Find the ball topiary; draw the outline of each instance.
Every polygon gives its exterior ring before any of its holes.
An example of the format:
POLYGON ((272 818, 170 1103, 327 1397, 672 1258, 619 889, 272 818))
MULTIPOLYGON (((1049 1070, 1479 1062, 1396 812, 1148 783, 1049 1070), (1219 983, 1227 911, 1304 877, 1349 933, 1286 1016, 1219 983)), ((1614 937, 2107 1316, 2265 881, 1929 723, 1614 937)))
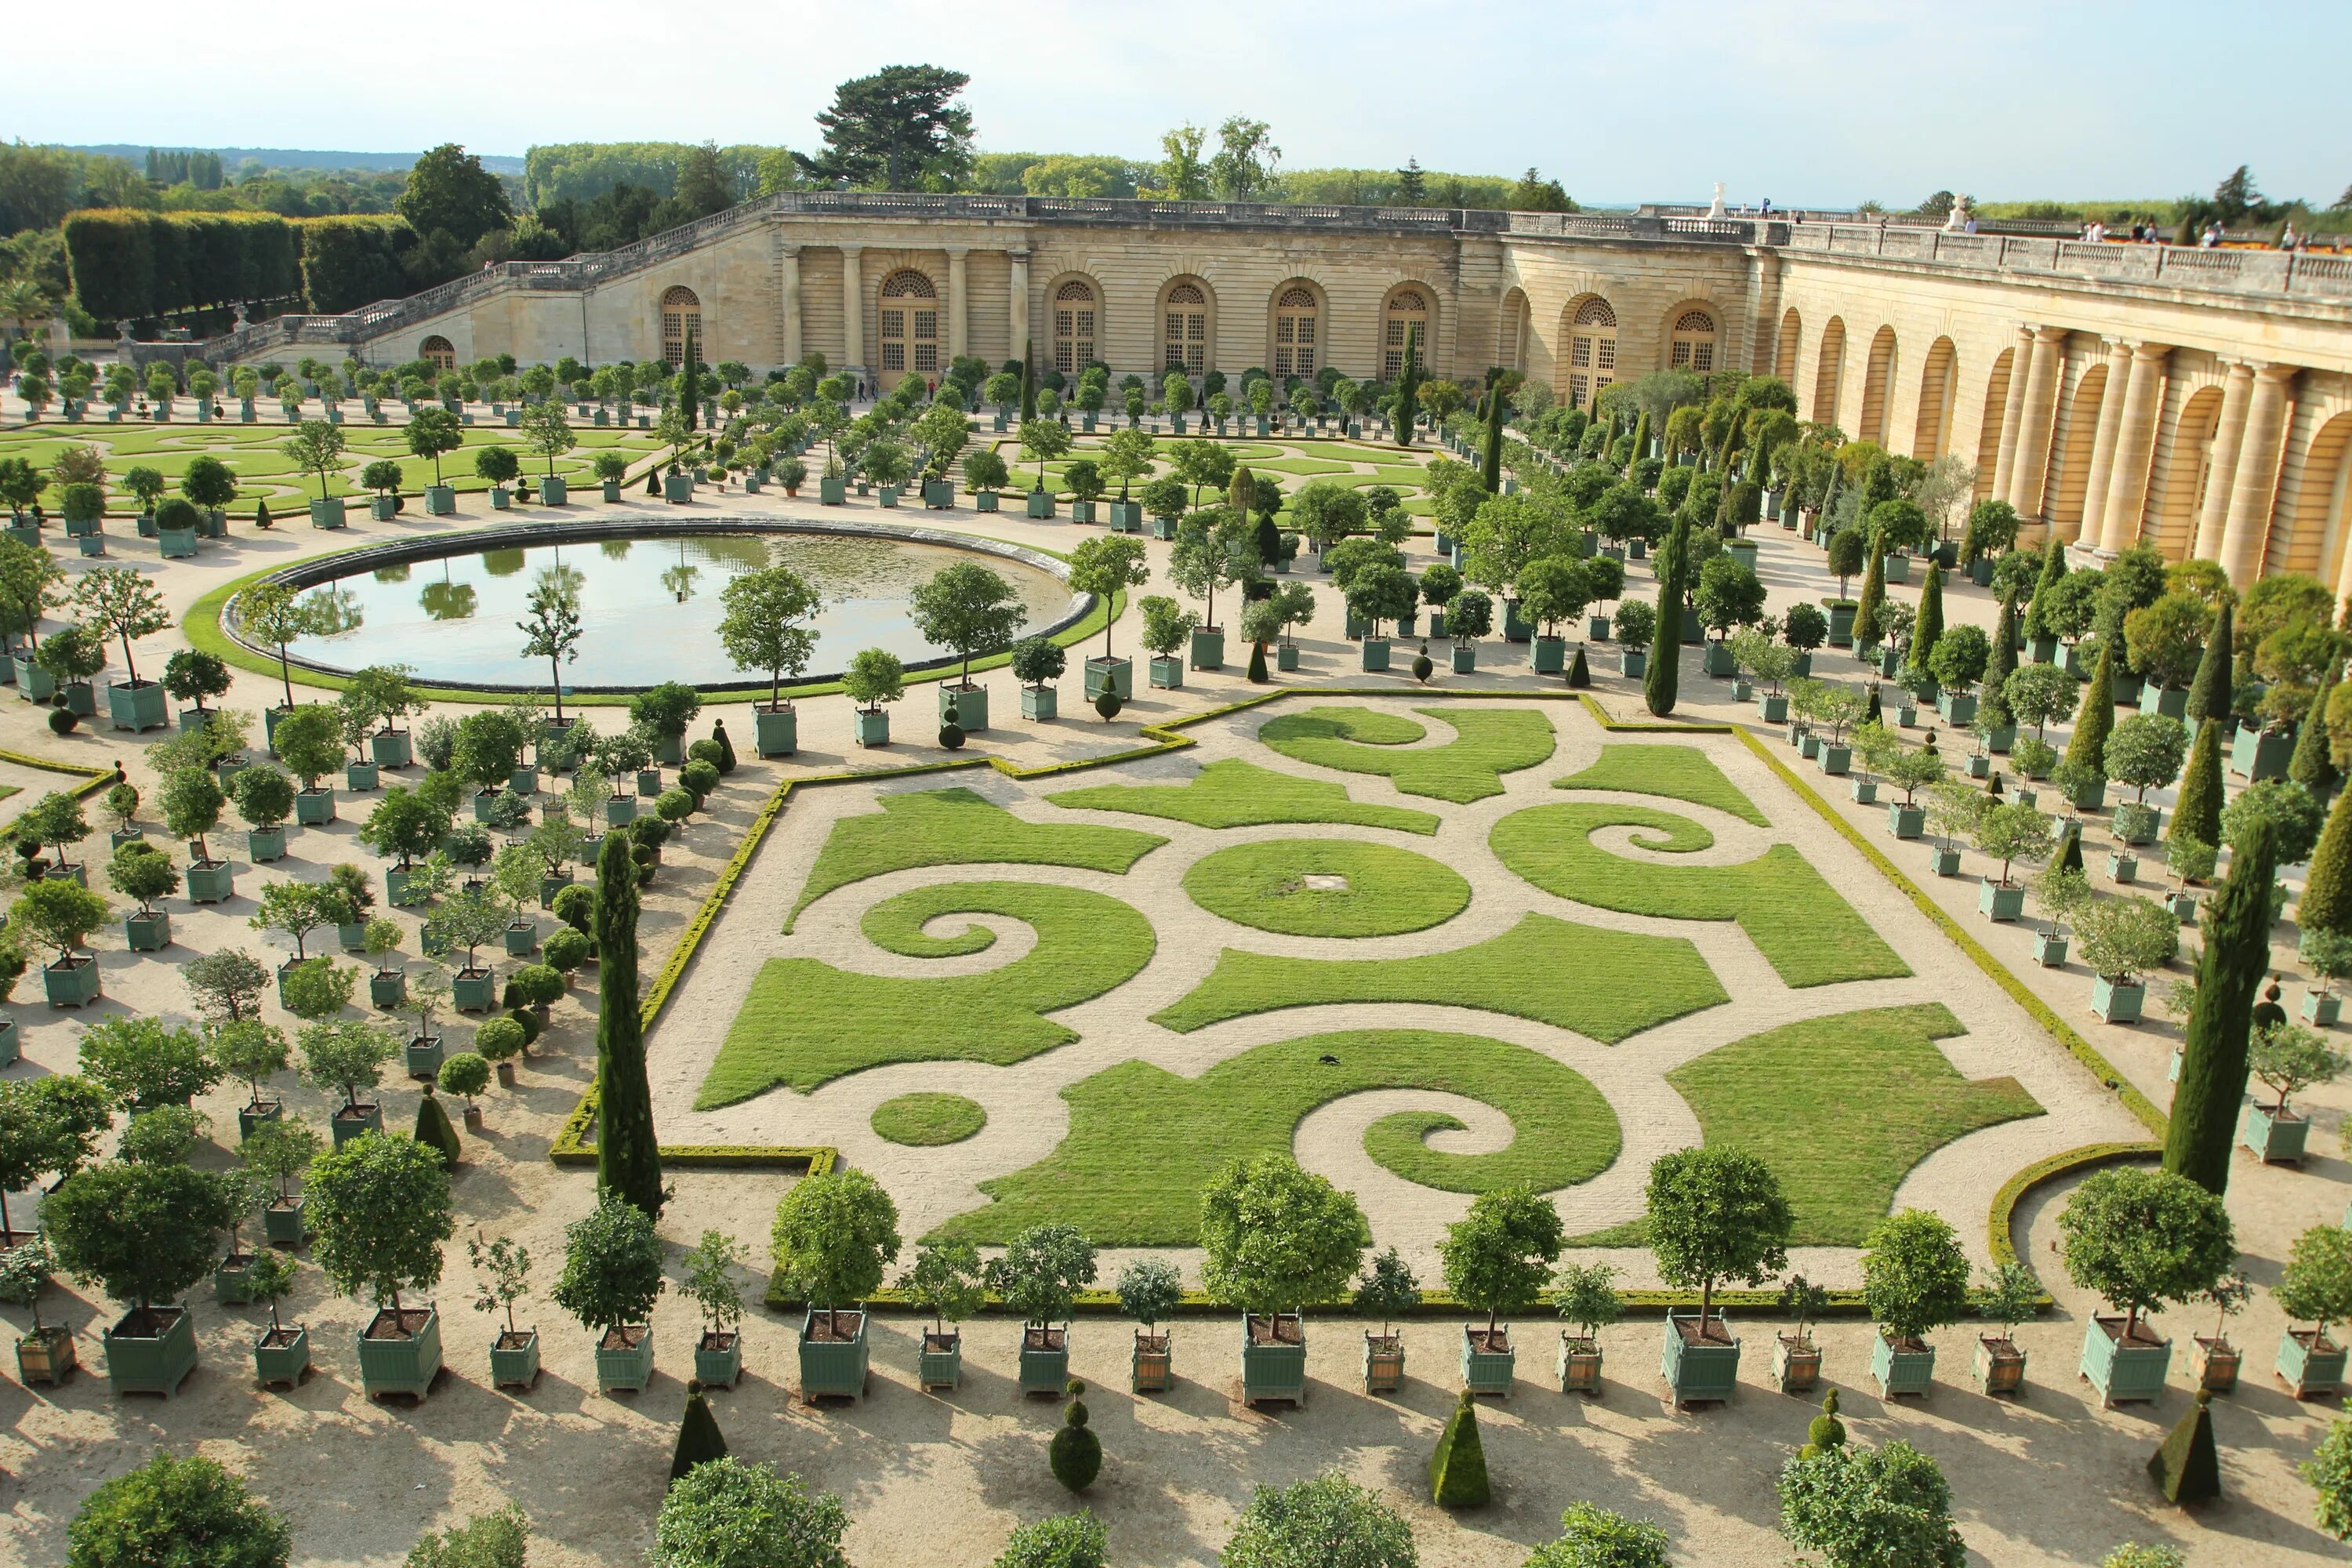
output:
POLYGON ((1082 1381, 1073 1380, 1066 1385, 1070 1398, 1064 1414, 1064 1425, 1055 1434, 1049 1446, 1049 1467, 1055 1479, 1072 1492, 1081 1492, 1090 1486, 1100 1471, 1102 1458, 1100 1440, 1089 1428, 1089 1414, 1082 1397, 1086 1388, 1082 1381))
POLYGON ((543 1031, 543 1026, 535 1014, 527 1008, 512 1006, 503 1015, 506 1019, 515 1023, 523 1032, 525 1048, 534 1043, 543 1031))
POLYGON ((80 721, 80 717, 68 707, 60 706, 50 709, 47 721, 53 733, 61 737, 69 734, 77 729, 80 721))
POLYGON ((1425 684, 1431 677, 1434 668, 1433 663, 1429 655, 1424 652, 1416 655, 1412 667, 1412 672, 1417 681, 1425 684))
MULTIPOLYGON (((696 808, 697 801, 693 794, 682 787, 672 787, 662 792, 656 801, 656 808, 661 819, 673 825, 691 815, 696 808)), ((639 848, 646 847, 641 842, 639 848)))
POLYGON ((950 721, 941 724, 938 733, 938 739, 940 746, 951 751, 961 749, 965 742, 965 731, 954 721, 950 721))
POLYGON ((1843 1447, 1845 1441, 1844 1428, 1838 1417, 1839 1399, 1837 1391, 1833 1388, 1827 1392, 1822 1405, 1822 1414, 1811 1419, 1808 1428, 1808 1441, 1801 1450, 1801 1458, 1814 1458, 1832 1449, 1843 1447))
POLYGON ((706 739, 693 742, 688 749, 687 755, 690 761, 707 762, 716 770, 722 765, 723 751, 715 741, 706 739))
POLYGON ((575 971, 592 956, 593 944, 592 939, 583 932, 567 926, 549 937, 543 946, 543 956, 547 966, 565 973, 575 971))
POLYGON ((524 1049, 530 1038, 523 1025, 509 1017, 502 1016, 487 1020, 477 1028, 473 1041, 474 1052, 488 1060, 494 1062, 510 1059, 524 1049))
POLYGON ((560 889, 550 906, 552 914, 578 932, 586 933, 592 930, 594 911, 594 892, 592 886, 572 883, 560 889))
POLYGON ((679 772, 680 785, 695 796, 698 804, 716 790, 720 780, 716 764, 697 759, 688 763, 679 772))
POLYGON ((1114 720, 1123 708, 1123 702, 1116 690, 1106 689, 1095 700, 1094 707, 1099 717, 1106 721, 1114 720))

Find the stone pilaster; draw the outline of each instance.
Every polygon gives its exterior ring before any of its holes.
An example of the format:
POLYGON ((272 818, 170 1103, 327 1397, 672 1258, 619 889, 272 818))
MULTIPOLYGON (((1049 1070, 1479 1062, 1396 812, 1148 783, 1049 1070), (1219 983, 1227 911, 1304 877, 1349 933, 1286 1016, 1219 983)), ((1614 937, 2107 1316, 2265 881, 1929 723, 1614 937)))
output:
POLYGON ((2136 543, 2141 535, 2157 429, 2163 403, 2166 365, 2171 349, 2168 345, 2142 342, 2133 346, 2128 382, 2123 395, 2123 406, 2105 506, 2102 550, 2117 554, 2136 543))
POLYGON ((845 246, 839 247, 843 258, 843 298, 845 319, 845 372, 862 376, 866 370, 866 349, 863 329, 864 285, 862 261, 863 246, 845 246))
POLYGON ((2232 584, 2243 593, 2262 573, 2287 420, 2290 387, 2298 367, 2274 363, 2261 366, 2256 373, 2232 482, 2221 559, 2232 584))
POLYGON ((2203 503, 2200 514, 2193 552, 2196 559, 2221 561, 2233 480, 2245 428, 2255 368, 2244 361, 2229 361, 2221 407, 2212 438, 2203 503))
POLYGON ((2121 338, 2105 338, 2107 352, 2100 406, 2084 494, 2084 507, 2078 537, 2086 547, 2103 547, 2107 492, 2111 482, 2131 362, 2130 345, 2121 338))
POLYGON ((2044 325, 2034 328, 2033 350, 2020 426, 2012 486, 2007 498, 2023 519, 2029 521, 2043 517, 2043 492, 2054 421, 2056 395, 2064 355, 2066 329, 2044 325))

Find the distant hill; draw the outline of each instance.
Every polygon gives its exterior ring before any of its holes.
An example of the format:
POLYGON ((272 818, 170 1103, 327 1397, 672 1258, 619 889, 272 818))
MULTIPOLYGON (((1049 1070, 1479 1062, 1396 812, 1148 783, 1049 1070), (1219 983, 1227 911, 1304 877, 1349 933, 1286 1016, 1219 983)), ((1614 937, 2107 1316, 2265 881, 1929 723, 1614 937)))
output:
MULTIPOLYGON (((243 147, 169 148, 163 150, 216 153, 231 174, 248 158, 266 167, 394 172, 411 168, 420 153, 243 147)), ((142 162, 151 144, 72 144, 69 150, 95 155, 121 157, 137 163, 142 162)), ((495 174, 520 175, 525 170, 525 160, 520 156, 478 154, 485 167, 495 174)))

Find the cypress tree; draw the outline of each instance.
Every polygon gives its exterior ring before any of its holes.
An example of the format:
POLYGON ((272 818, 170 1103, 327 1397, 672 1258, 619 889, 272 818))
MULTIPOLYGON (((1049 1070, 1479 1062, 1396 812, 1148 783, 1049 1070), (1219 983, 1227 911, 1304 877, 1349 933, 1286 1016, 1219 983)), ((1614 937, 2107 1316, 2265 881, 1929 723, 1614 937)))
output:
POLYGON ((703 1387, 698 1380, 688 1384, 688 1400, 673 1455, 668 1479, 673 1484, 698 1465, 728 1457, 729 1447, 710 1411, 703 1387))
POLYGON ((2103 781, 2108 775, 2103 750, 2114 728, 2114 651, 2112 644, 2103 645, 2090 682, 2082 698, 2073 732, 2065 755, 2068 763, 2084 764, 2094 770, 2103 781))
POLYGON ((1036 386, 1034 366, 1034 339, 1024 340, 1024 356, 1022 362, 1021 417, 1024 422, 1036 417, 1035 392, 1036 386))
POLYGON ((2275 870, 2273 827, 2259 819, 2248 826, 2233 847, 2229 875, 2206 907, 2206 940, 2196 976, 2197 1004, 2185 1028, 2179 1077, 2170 1112, 2163 1161, 2164 1170, 2187 1177, 2218 1195, 2226 1192, 2235 1131, 2248 1079, 2250 1034, 2254 1004, 2268 968, 2272 921, 2270 902, 2275 870))
POLYGON ((650 1216, 658 1218, 664 1199, 658 1151, 647 1081, 638 994, 637 946, 638 891, 628 835, 608 834, 598 855, 594 931, 599 959, 597 1188, 614 1191, 650 1216))
POLYGON ((2336 798, 2312 857, 2297 913, 2297 922, 2303 929, 2341 932, 2352 930, 2352 790, 2347 790, 2336 798))
POLYGON ((2168 842, 2190 839, 2219 848, 2221 841, 2221 815, 2223 804, 2223 777, 2220 746, 2221 724, 2209 720, 2196 725, 2196 736, 2177 797, 2173 823, 2167 835, 2168 842))
POLYGON ((2298 729, 2296 743, 2288 769, 2288 778, 2302 784, 2316 798, 2324 798, 2338 780, 2330 753, 2330 742, 2325 719, 2328 700, 2339 679, 2338 669, 2332 664, 2315 691, 2298 729))
POLYGON ((1650 661, 1645 679, 1644 692, 1647 708, 1654 716, 1663 717, 1672 714, 1678 696, 1679 665, 1683 626, 1684 563, 1688 545, 1688 522, 1677 520, 1667 540, 1665 567, 1661 574, 1658 609, 1650 661))
POLYGON ((1981 689, 1982 694, 1979 710, 1980 722, 1987 728, 2011 728, 2015 724, 2003 688, 2007 679, 2017 668, 2017 647, 2018 617, 2015 599, 2004 597, 1993 640, 1993 644, 1981 689))
POLYGON ((1876 540, 1871 539, 1864 583, 1858 598, 1852 634, 1858 647, 1877 645, 1885 634, 1885 590, 1883 552, 1876 547, 1876 540))
MULTIPOLYGON (((1914 634, 1906 662, 1915 680, 1927 678, 1930 670, 1929 659, 1944 628, 1945 620, 1942 603, 1942 574, 1940 566, 1931 563, 1928 567, 1923 589, 1914 634)), ((1874 555, 1876 542, 1874 539, 1874 555)))
POLYGON ((2234 601, 2225 597, 2221 605, 2189 689, 2184 712, 2190 721, 2226 718, 2231 707, 2234 639, 2233 629, 2234 601))
POLYGON ((2048 640, 2052 636, 2046 626, 2049 600, 2048 590, 2064 576, 2067 571, 2063 542, 2053 537, 2046 546, 2042 570, 2037 581, 2024 622, 2027 637, 2038 640, 2048 640))
POLYGON ((1639 415, 1634 426, 1633 447, 1626 471, 1630 475, 1633 464, 1638 463, 1646 454, 1651 430, 1651 416, 1645 409, 1639 415))
POLYGON ((1423 377, 1418 357, 1418 328, 1417 324, 1408 329, 1402 366, 1397 382, 1393 406, 1396 443, 1402 447, 1411 447, 1415 441, 1418 393, 1423 377))
POLYGON ((1566 684, 1570 689, 1588 689, 1591 685, 1591 678, 1584 647, 1580 643, 1567 674, 1566 684))
POLYGON ((691 431, 698 427, 698 377, 696 349, 696 323, 690 321, 687 323, 682 345, 678 405, 686 429, 691 431))
POLYGON ((438 1152, 445 1171, 455 1169, 462 1155, 460 1140, 446 1111, 433 1093, 432 1086, 428 1083, 425 1088, 413 1131, 415 1142, 433 1148, 438 1152))
POLYGON ((2200 1388, 2194 1407, 2177 1423, 2146 1467, 2167 1500, 2176 1504, 2189 1504, 2218 1500, 2222 1493, 2218 1452, 2210 1413, 2210 1391, 2200 1388))
POLYGON ((1488 494, 1499 494, 1501 488, 1501 457, 1504 423, 1507 416, 1507 404, 1498 377, 1489 389, 1487 396, 1487 416, 1485 436, 1482 478, 1488 494))

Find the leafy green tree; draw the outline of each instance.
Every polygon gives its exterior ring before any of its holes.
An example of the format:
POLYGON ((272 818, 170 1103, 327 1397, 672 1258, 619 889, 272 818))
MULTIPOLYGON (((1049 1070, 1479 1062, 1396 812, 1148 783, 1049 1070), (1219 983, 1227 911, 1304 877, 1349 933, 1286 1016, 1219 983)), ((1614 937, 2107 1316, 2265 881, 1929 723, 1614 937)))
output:
POLYGON ((2126 1312, 2124 1341, 2134 1338, 2143 1313, 2199 1298, 2227 1275, 2238 1256, 2232 1225, 2219 1195, 2178 1174, 2130 1167, 2115 1167, 2095 1173, 2077 1188, 2059 1219, 2067 1272, 2074 1283, 2126 1312))
POLYGON ((61 1266, 77 1279, 97 1286, 131 1309, 129 1332, 145 1334, 160 1331, 152 1312, 158 1304, 171 1304, 212 1270, 218 1255, 219 1237, 239 1215, 236 1195, 221 1174, 177 1163, 117 1163, 96 1164, 68 1177, 42 1205, 41 1226, 61 1266))
POLYGON ((573 449, 579 443, 561 404, 551 399, 535 404, 522 414, 520 426, 524 443, 545 460, 547 478, 554 478, 554 458, 573 449))
POLYGON ((1787 1460, 1778 1480, 1781 1533, 1794 1544, 1821 1552, 1828 1568, 1962 1568, 1968 1553, 1950 1515, 1950 1488, 1933 1460, 1900 1439, 1875 1449, 1842 1444, 1811 1449, 1787 1460))
POLYGON ((816 115, 826 150, 815 159, 794 152, 793 158, 809 175, 823 182, 843 180, 858 189, 900 192, 956 189, 971 168, 973 127, 971 112, 960 100, 970 77, 961 72, 930 66, 896 66, 839 84, 831 108, 816 115))
POLYGON ((1124 535, 1105 534, 1087 538, 1072 550, 1069 559, 1069 581, 1073 591, 1090 594, 1105 601, 1105 658, 1111 657, 1111 616, 1108 609, 1118 594, 1145 584, 1150 575, 1142 542, 1124 535))
MULTIPOLYGON (((69 1177, 96 1156, 100 1137, 109 1130, 117 1099, 104 1088, 84 1077, 54 1073, 39 1079, 0 1079, 0 1193, 22 1191, 44 1176, 69 1177)), ((0 1205, 0 1255, 16 1245, 15 1232, 5 1224, 5 1205, 0 1205)))
POLYGON ((969 688, 971 659, 1005 649, 1026 619, 1026 612, 1013 586, 998 573, 970 561, 947 565, 909 595, 909 616, 927 640, 957 655, 961 660, 960 683, 969 688))
POLYGON ((130 687, 144 686, 136 670, 132 641, 168 628, 173 622, 161 593, 148 575, 129 568, 98 567, 84 573, 75 584, 72 596, 88 626, 120 638, 130 687))
POLYGON ((2319 1528, 2339 1541, 2352 1541, 2352 1415, 2336 1419, 2311 1458, 2299 1467, 2300 1476, 2316 1490, 2315 1521, 2319 1528))
POLYGON ((1654 638, 1644 687, 1645 705, 1655 717, 1671 715, 1677 700, 1683 626, 1683 603, 1686 588, 1685 571, 1691 536, 1687 522, 1678 519, 1666 544, 1659 574, 1660 587, 1654 638))
POLYGON ((1409 1523, 1376 1494, 1357 1485, 1336 1469, 1284 1487, 1259 1485, 1220 1557, 1223 1568, 1416 1568, 1419 1560, 1409 1523))
POLYGON ((306 1184, 306 1211, 315 1231, 314 1258, 328 1279, 341 1292, 374 1300, 401 1319, 401 1289, 427 1290, 439 1280, 443 1267, 442 1247, 455 1231, 446 1170, 439 1152, 411 1139, 368 1131, 313 1161, 306 1184))
POLYGON ((772 1252, 783 1287, 806 1300, 812 1310, 825 1309, 835 1337, 839 1338, 839 1308, 862 1300, 880 1285, 887 1266, 897 1258, 901 1247, 897 1205, 874 1178, 861 1170, 837 1170, 801 1181, 779 1203, 772 1229, 772 1252))
POLYGON ((403 1568, 524 1568, 530 1536, 529 1521, 519 1508, 509 1505, 494 1512, 472 1516, 466 1524, 440 1532, 427 1532, 410 1552, 403 1568))
POLYGON ((1304 1171, 1285 1152, 1230 1161, 1202 1192, 1199 1233, 1205 1254, 1201 1279, 1209 1294, 1251 1315, 1268 1316, 1337 1299, 1345 1291, 1370 1242, 1370 1227, 1352 1195, 1339 1191, 1322 1176, 1304 1171))
POLYGON ((511 227, 515 218, 501 179, 457 143, 444 143, 420 155, 411 168, 394 207, 421 237, 444 230, 459 250, 469 248, 492 230, 511 227))
POLYGON ((556 724, 563 725, 562 665, 576 660, 578 646, 583 635, 577 591, 566 581, 551 572, 543 573, 532 589, 526 605, 525 618, 515 625, 526 638, 520 652, 524 658, 547 658, 550 661, 556 724))
POLYGON ((1447 1286, 1466 1308, 1489 1313, 1485 1337, 1493 1349, 1501 1314, 1520 1314, 1534 1303, 1565 1243, 1565 1234, 1553 1202, 1525 1187, 1510 1187, 1478 1194, 1465 1217, 1450 1226, 1439 1247, 1447 1286))
POLYGON ((1647 1519, 1634 1520, 1587 1501, 1571 1504, 1561 1515, 1562 1535, 1558 1541, 1538 1545, 1522 1568, 1671 1568, 1670 1540, 1664 1529, 1647 1519))
POLYGON ((1016 1235, 986 1270, 987 1282, 1031 1327, 1048 1328, 1055 1320, 1068 1321, 1077 1290, 1095 1280, 1097 1250, 1077 1228, 1065 1224, 1033 1226, 1016 1235))
POLYGON ((342 428, 322 419, 300 421, 293 434, 278 443, 280 451, 294 462, 299 471, 317 478, 321 500, 328 499, 328 476, 340 470, 348 440, 342 428))
POLYGON ((68 1568, 160 1568, 163 1564, 202 1564, 205 1568, 282 1568, 291 1561, 291 1530, 285 1518, 249 1496, 244 1482, 209 1458, 160 1453, 136 1468, 101 1483, 83 1501, 68 1529, 68 1568))
POLYGON ((1051 1516, 1017 1526, 989 1568, 1104 1568, 1108 1532, 1102 1523, 1087 1511, 1075 1514, 1051 1516))
MULTIPOLYGON (((783 674, 801 675, 812 657, 817 635, 807 624, 820 607, 820 598, 805 579, 787 566, 775 566, 739 575, 721 591, 724 612, 718 629, 722 647, 737 668, 748 671, 766 669, 772 678, 771 707, 782 707, 781 680, 783 674)), ((1087 541, 1090 544, 1114 542, 1107 538, 1087 541)))
POLYGON ((645 1324, 666 1283, 662 1272, 662 1247, 651 1216, 613 1191, 603 1192, 594 1209, 566 1227, 565 1264, 551 1292, 551 1300, 592 1331, 609 1338, 624 1329, 645 1324))
POLYGON ((403 434, 406 447, 413 456, 433 461, 435 486, 444 484, 440 458, 463 445, 463 428, 459 416, 443 407, 422 407, 411 416, 403 434))
POLYGON ((1755 1287, 1785 1266, 1787 1244, 1795 1222, 1771 1169, 1751 1154, 1733 1150, 1694 1148, 1671 1152, 1653 1163, 1648 1179, 1646 1231, 1662 1277, 1674 1286, 1702 1290, 1700 1331, 1704 1334, 1716 1285, 1736 1279, 1755 1287))
POLYGON ((1248 584, 1257 581, 1264 564, 1258 558, 1255 532, 1247 517, 1229 507, 1214 506, 1186 517, 1178 529, 1166 570, 1169 581, 1182 593, 1202 596, 1205 610, 1201 625, 1215 629, 1213 597, 1220 587, 1234 583, 1248 584))

